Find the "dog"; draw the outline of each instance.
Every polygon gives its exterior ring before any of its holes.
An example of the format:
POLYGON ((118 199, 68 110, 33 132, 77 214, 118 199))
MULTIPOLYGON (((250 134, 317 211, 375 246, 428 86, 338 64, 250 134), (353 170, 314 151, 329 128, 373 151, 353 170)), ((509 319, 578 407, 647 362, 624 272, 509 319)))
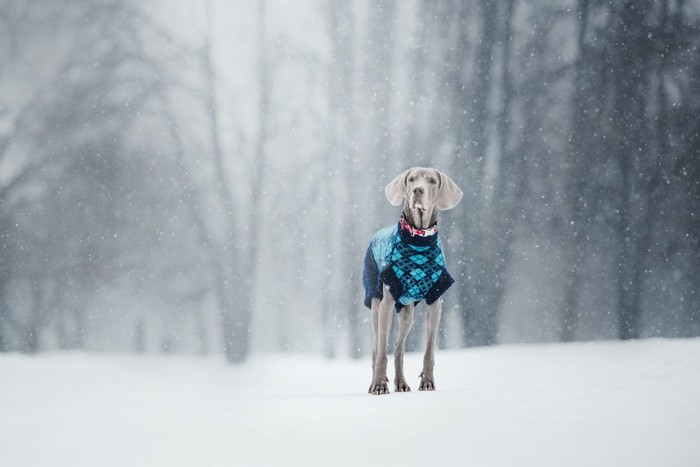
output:
POLYGON ((406 338, 414 322, 414 308, 418 302, 425 300, 427 304, 427 341, 420 378, 419 390, 432 391, 436 389, 434 377, 434 359, 437 331, 441 315, 441 295, 455 282, 447 271, 442 248, 437 232, 437 219, 438 211, 450 209, 458 204, 464 194, 455 182, 443 173, 431 168, 414 167, 397 176, 385 188, 385 195, 392 206, 397 206, 404 202, 402 215, 398 223, 380 230, 373 236, 365 256, 363 275, 365 294, 364 304, 371 309, 371 319, 373 335, 372 370, 372 380, 368 393, 376 395, 389 393, 387 373, 387 346, 394 310, 398 313, 399 327, 394 349, 395 377, 395 392, 410 392, 403 373, 403 359, 406 338))

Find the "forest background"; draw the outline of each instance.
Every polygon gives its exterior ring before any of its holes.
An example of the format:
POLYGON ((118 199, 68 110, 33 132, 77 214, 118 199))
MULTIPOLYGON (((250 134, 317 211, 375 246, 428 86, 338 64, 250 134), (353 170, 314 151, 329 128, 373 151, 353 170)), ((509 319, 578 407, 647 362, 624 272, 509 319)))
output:
MULTIPOLYGON (((383 185, 411 165, 433 166, 452 176, 466 194, 456 209, 441 214, 440 229, 455 286, 445 295, 441 346, 456 347, 504 343, 698 336, 700 332, 700 8, 699 0, 466 0, 152 1, 0 0, 0 351, 32 352, 66 349, 106 351, 220 353, 230 362, 242 362, 254 351, 366 356, 371 336, 367 311, 362 305, 361 266, 371 233, 398 220, 399 212, 385 201, 383 185)), ((420 316, 408 348, 422 345, 420 316)))

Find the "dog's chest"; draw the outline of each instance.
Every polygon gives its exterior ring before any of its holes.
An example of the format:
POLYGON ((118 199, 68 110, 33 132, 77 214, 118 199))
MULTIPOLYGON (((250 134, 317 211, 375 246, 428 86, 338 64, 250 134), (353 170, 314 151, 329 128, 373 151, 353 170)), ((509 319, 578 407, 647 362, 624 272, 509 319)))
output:
POLYGON ((372 251, 378 270, 387 278, 387 267, 391 272, 391 276, 401 283, 401 296, 396 299, 404 305, 424 299, 432 288, 446 271, 446 267, 441 245, 437 236, 427 241, 423 239, 416 239, 414 243, 412 237, 401 235, 397 226, 391 226, 381 230, 375 234, 372 244, 372 251))

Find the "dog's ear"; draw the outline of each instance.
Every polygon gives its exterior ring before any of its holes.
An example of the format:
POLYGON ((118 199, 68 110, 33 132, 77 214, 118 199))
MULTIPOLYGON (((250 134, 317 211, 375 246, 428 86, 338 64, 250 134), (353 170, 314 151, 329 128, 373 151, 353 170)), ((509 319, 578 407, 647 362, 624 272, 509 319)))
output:
POLYGON ((391 181, 385 188, 385 194, 388 200, 392 206, 397 206, 401 204, 402 200, 406 195, 406 182, 408 174, 411 169, 404 172, 391 181))
POLYGON ((440 180, 440 189, 438 193, 437 208, 440 210, 447 210, 456 206, 462 198, 463 194, 462 190, 458 187, 456 183, 446 175, 438 171, 438 173, 440 180))

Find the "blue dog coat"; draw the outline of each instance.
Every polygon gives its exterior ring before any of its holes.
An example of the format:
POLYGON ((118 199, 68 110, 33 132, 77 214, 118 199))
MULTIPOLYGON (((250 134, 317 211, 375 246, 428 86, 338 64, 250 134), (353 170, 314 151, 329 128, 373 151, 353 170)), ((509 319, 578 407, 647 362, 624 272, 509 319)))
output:
POLYGON ((398 224, 381 229, 373 237, 365 255, 363 275, 363 283, 365 290, 364 304, 371 309, 372 298, 383 299, 383 284, 389 285, 389 291, 396 301, 395 307, 397 312, 404 306, 425 300, 429 305, 439 298, 454 282, 447 270, 441 244, 438 237, 436 225, 433 235, 426 236, 416 235, 415 230, 407 224, 402 217, 398 224))

